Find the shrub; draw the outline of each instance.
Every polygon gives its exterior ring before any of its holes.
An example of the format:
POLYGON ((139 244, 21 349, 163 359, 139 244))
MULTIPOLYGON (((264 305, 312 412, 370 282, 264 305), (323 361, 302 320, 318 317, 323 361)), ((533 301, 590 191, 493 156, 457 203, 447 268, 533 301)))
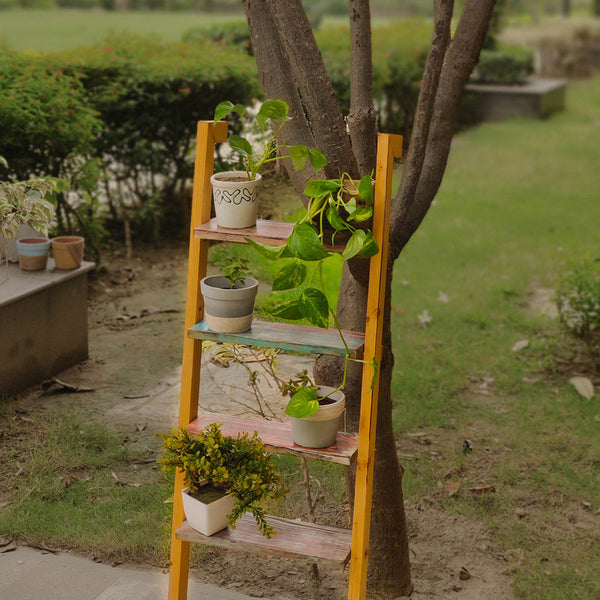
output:
POLYGON ((139 230, 158 236, 165 214, 173 214, 179 225, 186 208, 174 206, 173 197, 182 197, 185 184, 191 179, 193 168, 193 148, 197 120, 211 119, 214 106, 224 98, 233 98, 236 102, 247 103, 260 94, 255 65, 249 57, 216 43, 194 44, 162 43, 153 39, 123 34, 113 34, 94 46, 76 49, 56 56, 54 61, 67 72, 81 78, 86 94, 105 125, 95 143, 95 154, 102 159, 102 178, 110 214, 114 219, 131 221, 139 230))
POLYGON ((480 54, 479 60, 473 74, 473 80, 482 83, 512 85, 521 83, 530 75, 534 72, 534 57, 532 52, 524 49, 516 48, 504 48, 500 50, 482 50, 480 54))
POLYGON ((594 360, 600 356, 600 258, 590 259, 589 258, 568 264, 560 276, 557 287, 556 300, 561 324, 569 331, 586 344, 594 360))
POLYGON ((97 185, 97 167, 93 155, 93 143, 102 126, 94 110, 87 102, 78 76, 53 67, 42 56, 17 54, 6 50, 0 56, 0 130, 2 134, 2 153, 10 167, 0 166, 0 176, 23 180, 33 177, 53 177, 70 180, 68 195, 76 202, 67 202, 67 192, 60 192, 57 197, 57 218, 60 231, 80 231, 85 220, 74 206, 87 204, 97 185))
POLYGON ((237 48, 241 52, 253 56, 250 32, 246 21, 227 22, 209 25, 204 27, 191 29, 185 32, 182 37, 182 43, 192 43, 203 44, 207 42, 217 42, 237 48))

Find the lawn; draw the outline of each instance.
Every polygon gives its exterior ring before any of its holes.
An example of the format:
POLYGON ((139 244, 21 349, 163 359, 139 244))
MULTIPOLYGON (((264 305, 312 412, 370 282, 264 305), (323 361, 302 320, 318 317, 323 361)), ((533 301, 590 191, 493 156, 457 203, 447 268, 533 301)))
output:
MULTIPOLYGON (((567 381, 584 368, 580 349, 548 314, 553 286, 565 260, 585 255, 600 256, 600 147, 597 142, 600 131, 600 77, 569 84, 566 110, 546 120, 511 120, 483 125, 457 134, 442 187, 425 221, 398 260, 394 270, 392 310, 396 370, 393 383, 394 421, 399 451, 406 469, 404 483, 408 506, 426 502, 451 517, 456 514, 486 525, 521 597, 529 600, 590 599, 600 597, 600 548, 597 542, 600 525, 600 407, 597 396, 586 401, 567 381), (489 490, 481 496, 469 490, 489 490)), ((156 564, 164 554, 169 521, 159 499, 165 496, 165 481, 154 471, 141 487, 108 485, 111 469, 121 481, 139 480, 131 471, 132 460, 144 461, 148 455, 122 452, 120 439, 86 423, 85 412, 50 414, 44 427, 36 427, 9 403, 0 418, 0 439, 12 441, 0 447, 0 534, 36 543, 56 543, 100 556, 126 560, 129 555, 156 564), (100 515, 104 535, 91 540, 79 521, 82 506, 91 502, 100 515), (123 523, 145 522, 144 539, 133 538, 123 523), (50 447, 63 444, 67 459, 48 454, 50 447), (18 445, 32 433, 32 443, 18 445)), ((99 29, 86 30, 83 23, 57 37, 49 12, 36 42, 32 13, 4 12, 0 32, 19 48, 59 49, 47 34, 71 46, 101 35, 99 29)), ((130 15, 97 14, 97 21, 142 33, 166 29, 173 40, 194 23, 188 15, 130 15)), ((321 477, 337 501, 344 483, 327 473, 321 477)))

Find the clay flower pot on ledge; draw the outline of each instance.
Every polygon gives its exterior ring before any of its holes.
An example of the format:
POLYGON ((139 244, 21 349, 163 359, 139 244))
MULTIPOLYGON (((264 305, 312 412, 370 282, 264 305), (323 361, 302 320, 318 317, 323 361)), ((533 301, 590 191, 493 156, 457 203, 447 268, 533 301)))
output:
POLYGON ((16 243, 20 268, 27 271, 40 270, 46 269, 48 256, 51 243, 49 239, 42 237, 31 237, 19 239, 16 243))
POLYGON ((77 236, 64 236, 52 238, 52 250, 57 269, 68 270, 78 268, 83 260, 84 248, 84 238, 77 236))

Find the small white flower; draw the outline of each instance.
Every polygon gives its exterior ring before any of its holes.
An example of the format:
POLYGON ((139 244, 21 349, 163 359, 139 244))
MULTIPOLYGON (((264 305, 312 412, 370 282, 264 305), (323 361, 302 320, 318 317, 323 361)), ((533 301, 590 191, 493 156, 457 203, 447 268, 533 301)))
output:
POLYGON ((447 294, 441 291, 440 291, 438 295, 438 296, 437 300, 442 303, 447 303, 449 302, 449 298, 447 294))

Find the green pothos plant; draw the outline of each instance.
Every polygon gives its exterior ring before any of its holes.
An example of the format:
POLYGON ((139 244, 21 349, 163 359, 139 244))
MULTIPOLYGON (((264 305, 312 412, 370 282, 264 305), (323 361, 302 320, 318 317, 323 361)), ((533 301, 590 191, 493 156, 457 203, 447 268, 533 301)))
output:
POLYGON ((239 157, 250 180, 254 180, 264 165, 286 158, 290 158, 295 169, 300 171, 309 161, 316 173, 327 165, 327 159, 319 148, 309 148, 303 144, 291 145, 286 143, 278 144, 277 138, 286 122, 290 120, 289 113, 289 106, 285 101, 278 99, 268 99, 263 102, 255 115, 251 115, 246 107, 241 104, 234 104, 230 101, 223 101, 215 109, 214 120, 215 124, 232 113, 237 113, 241 118, 249 117, 262 140, 263 144, 257 144, 245 137, 235 134, 229 135, 227 141, 233 153, 239 157))
POLYGON ((205 480, 217 488, 234 496, 234 508, 228 519, 230 526, 235 527, 236 522, 247 511, 252 512, 260 533, 269 538, 275 533, 273 527, 267 522, 264 509, 260 504, 266 500, 284 496, 286 490, 280 475, 256 432, 250 437, 246 432, 235 438, 223 435, 219 424, 213 423, 195 435, 191 435, 185 428, 175 429, 169 434, 163 434, 163 457, 159 459, 162 469, 168 471, 178 468, 183 471, 185 484, 189 486, 191 494, 196 492, 205 480))
MULTIPOLYGON (((368 174, 356 182, 346 173, 338 179, 309 181, 304 192, 308 199, 306 212, 294 226, 291 234, 284 245, 276 247, 263 245, 247 237, 247 241, 263 255, 271 259, 284 258, 289 259, 274 277, 272 289, 277 298, 274 307, 268 310, 274 317, 286 320, 305 320, 318 327, 328 327, 331 320, 338 330, 346 351, 342 383, 337 389, 344 389, 349 360, 364 362, 350 357, 350 352, 335 313, 321 287, 323 262, 333 255, 332 246, 340 250, 342 259, 359 258, 370 258, 379 252, 379 247, 368 225, 373 215, 373 178, 368 174)), ((319 407, 316 385, 304 379, 296 387, 286 409, 288 415, 301 418, 314 413, 319 407)), ((378 366, 374 359, 371 363, 376 377, 378 366)))

